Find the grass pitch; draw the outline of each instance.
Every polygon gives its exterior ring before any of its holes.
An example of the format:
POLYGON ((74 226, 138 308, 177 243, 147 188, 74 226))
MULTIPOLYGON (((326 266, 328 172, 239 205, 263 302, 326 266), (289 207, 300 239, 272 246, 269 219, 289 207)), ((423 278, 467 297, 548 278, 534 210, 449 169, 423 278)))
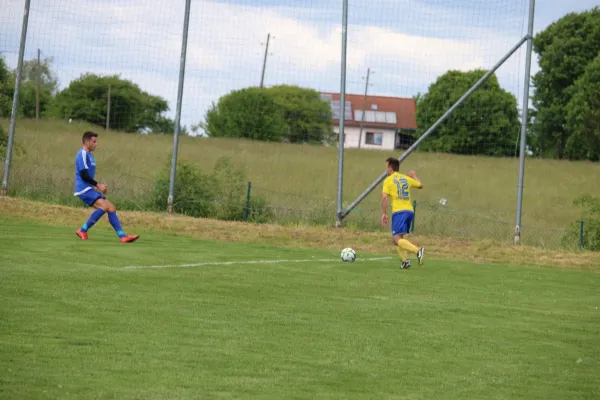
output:
POLYGON ((428 260, 425 266, 401 271, 396 259, 364 261, 382 255, 358 253, 358 261, 349 265, 338 260, 339 252, 202 240, 157 233, 144 233, 136 244, 122 245, 110 230, 93 228, 88 243, 77 240, 73 227, 46 225, 0 215, 0 398, 171 399, 222 398, 301 399, 365 398, 440 399, 538 399, 559 398, 597 399, 600 395, 600 297, 598 272, 538 267, 521 267, 428 260), (247 263, 262 260, 310 260, 314 262, 247 263), (224 264, 181 267, 175 265, 228 261, 224 264), (172 268, 125 269, 129 266, 168 266, 172 268))

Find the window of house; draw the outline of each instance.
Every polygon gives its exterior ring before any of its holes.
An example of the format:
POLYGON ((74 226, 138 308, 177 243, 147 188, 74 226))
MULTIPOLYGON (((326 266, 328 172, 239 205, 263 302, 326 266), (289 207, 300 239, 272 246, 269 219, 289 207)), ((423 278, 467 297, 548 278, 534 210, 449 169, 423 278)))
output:
POLYGON ((397 116, 395 112, 389 112, 366 110, 354 110, 354 121, 362 121, 364 112, 364 122, 384 123, 391 124, 397 124, 397 116))
POLYGON ((386 122, 392 124, 396 124, 397 122, 396 112, 386 112, 385 114, 385 118, 386 122))
POLYGON ((374 110, 378 110, 378 105, 376 104, 371 104, 371 109, 374 110))
MULTIPOLYGON (((332 100, 330 104, 331 106, 332 114, 332 118, 339 121, 341 116, 341 110, 340 108, 341 104, 340 100, 332 100)), ((352 116, 351 103, 347 100, 345 103, 345 120, 352 120, 352 116)))
POLYGON ((383 133, 379 132, 366 132, 365 140, 365 144, 374 145, 382 145, 383 137, 383 133))

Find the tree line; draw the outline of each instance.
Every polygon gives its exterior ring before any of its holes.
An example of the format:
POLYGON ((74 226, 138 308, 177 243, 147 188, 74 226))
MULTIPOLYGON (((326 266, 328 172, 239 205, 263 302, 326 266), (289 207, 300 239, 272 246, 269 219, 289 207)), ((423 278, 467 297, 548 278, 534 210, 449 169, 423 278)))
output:
MULTIPOLYGON (((538 58, 540 70, 532 78, 533 95, 531 100, 533 107, 529 112, 528 131, 528 144, 533 154, 540 157, 575 160, 600 161, 600 8, 596 7, 588 11, 568 14, 553 23, 534 37, 533 48, 538 58)), ((492 77, 461 106, 431 137, 424 141, 421 150, 457 153, 496 155, 513 155, 520 126, 516 97, 500 88, 496 78, 492 77)), ((420 128, 417 132, 418 137, 430 126, 482 76, 486 71, 457 72, 449 71, 432 84, 426 94, 417 97, 417 123, 420 128)))
MULTIPOLYGON (((588 11, 567 14, 533 37, 533 49, 538 58, 540 70, 532 78, 532 106, 527 123, 529 149, 535 156, 562 159, 600 161, 600 7, 588 11)), ((81 119, 103 126, 106 119, 107 87, 111 86, 111 127, 129 132, 144 130, 173 133, 174 122, 163 115, 170 109, 166 100, 142 91, 136 84, 118 77, 84 74, 59 92, 50 59, 38 64, 34 59, 24 62, 19 115, 30 117, 35 116, 36 86, 39 80, 41 114, 48 117, 81 119)), ((317 90, 288 85, 280 85, 268 88, 251 87, 233 91, 223 96, 208 109, 204 121, 190 128, 196 133, 200 128, 210 137, 232 137, 258 140, 318 143, 330 140, 333 134, 331 123, 332 114, 330 105, 321 99, 317 90)), ((419 150, 462 154, 476 154, 494 156, 516 156, 521 124, 517 99, 514 95, 502 88, 496 76, 492 76, 422 143, 419 150)), ((416 96, 416 121, 419 128, 414 134, 417 139, 434 123, 473 85, 485 74, 485 70, 459 71, 451 70, 442 75, 428 87, 427 92, 416 96)), ((14 76, 0 56, 0 118, 10 114, 14 76)))
MULTIPOLYGON (((174 133, 174 121, 164 115, 169 109, 168 102, 159 96, 152 95, 144 91, 136 84, 117 75, 107 76, 86 73, 74 80, 64 90, 58 90, 58 81, 52 65, 52 57, 41 60, 24 60, 21 75, 21 84, 19 96, 19 116, 27 118, 35 118, 38 112, 40 117, 81 120, 101 126, 106 126, 108 109, 111 112, 108 116, 111 129, 129 132, 145 131, 167 133, 174 133), (110 99, 110 108, 107 106, 110 99)), ((11 114, 16 72, 8 68, 4 59, 0 56, 0 117, 7 118, 11 114)))

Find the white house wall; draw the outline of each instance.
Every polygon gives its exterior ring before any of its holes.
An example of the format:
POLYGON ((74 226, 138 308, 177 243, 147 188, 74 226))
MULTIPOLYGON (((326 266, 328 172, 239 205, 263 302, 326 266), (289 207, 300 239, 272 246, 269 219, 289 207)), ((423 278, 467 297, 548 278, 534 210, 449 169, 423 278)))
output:
MULTIPOLYGON (((395 147, 395 130, 390 129, 372 128, 364 127, 361 140, 361 148, 379 150, 393 150, 395 147), (382 145, 376 145, 366 144, 366 133, 368 132, 383 133, 382 141, 382 145)), ((345 139, 344 148, 357 148, 358 146, 360 129, 359 127, 344 127, 345 135, 345 139)), ((339 126, 332 128, 336 134, 339 133, 339 126)))

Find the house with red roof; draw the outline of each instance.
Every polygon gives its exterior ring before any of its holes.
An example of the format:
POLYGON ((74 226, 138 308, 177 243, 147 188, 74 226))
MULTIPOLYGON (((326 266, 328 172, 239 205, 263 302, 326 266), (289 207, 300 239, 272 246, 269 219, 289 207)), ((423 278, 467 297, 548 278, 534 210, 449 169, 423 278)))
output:
MULTIPOLYGON (((346 94, 345 115, 345 125, 344 129, 345 135, 344 148, 358 148, 388 150, 407 148, 416 140, 412 134, 416 131, 416 104, 414 99, 382 96, 346 94)), ((332 126, 335 133, 339 136, 339 121, 341 113, 339 93, 331 93, 321 92, 321 98, 330 103, 333 115, 332 126)))

